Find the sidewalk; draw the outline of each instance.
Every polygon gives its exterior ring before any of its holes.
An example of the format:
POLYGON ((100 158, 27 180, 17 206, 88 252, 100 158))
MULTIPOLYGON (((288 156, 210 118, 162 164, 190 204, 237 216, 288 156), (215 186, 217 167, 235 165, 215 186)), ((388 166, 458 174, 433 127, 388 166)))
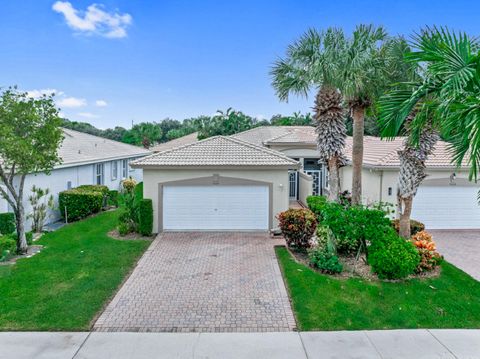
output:
POLYGON ((480 330, 394 330, 388 331, 324 332, 236 333, 189 333, 185 334, 169 333, 109 333, 103 332, 81 333, 17 332, 0 333, 0 359, 122 359, 186 358, 233 359, 262 359, 279 358, 283 359, 372 358, 404 358, 409 359, 432 358, 480 358, 480 330))

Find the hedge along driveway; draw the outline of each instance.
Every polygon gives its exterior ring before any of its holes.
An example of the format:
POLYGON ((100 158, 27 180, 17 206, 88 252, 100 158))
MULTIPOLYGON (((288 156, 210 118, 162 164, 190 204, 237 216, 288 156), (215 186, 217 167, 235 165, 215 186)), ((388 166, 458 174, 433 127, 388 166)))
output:
POLYGON ((149 245, 150 241, 126 241, 114 240, 107 236, 107 232, 114 228, 118 219, 118 210, 103 213, 85 220, 70 224, 54 232, 45 235, 37 243, 45 246, 42 252, 31 258, 19 260, 13 267, 0 268, 0 330, 88 330, 95 316, 112 296, 136 262, 149 245))

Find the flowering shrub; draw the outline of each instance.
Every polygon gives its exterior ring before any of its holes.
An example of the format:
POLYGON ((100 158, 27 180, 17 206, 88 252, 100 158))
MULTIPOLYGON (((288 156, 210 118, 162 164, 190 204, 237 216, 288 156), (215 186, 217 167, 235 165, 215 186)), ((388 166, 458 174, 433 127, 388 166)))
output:
POLYGON ((433 270, 443 259, 441 255, 436 251, 436 246, 433 240, 431 235, 427 232, 423 230, 419 232, 412 236, 412 241, 419 253, 420 257, 420 262, 416 270, 417 273, 433 270))
POLYGON ((316 217, 313 212, 307 209, 290 209, 280 213, 277 217, 280 228, 288 246, 300 250, 308 249, 311 245, 311 239, 316 228, 317 224, 316 217))

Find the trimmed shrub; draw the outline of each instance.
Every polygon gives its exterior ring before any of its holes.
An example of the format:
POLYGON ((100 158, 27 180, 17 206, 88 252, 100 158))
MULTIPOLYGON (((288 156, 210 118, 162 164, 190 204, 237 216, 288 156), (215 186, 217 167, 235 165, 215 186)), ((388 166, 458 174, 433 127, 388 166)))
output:
POLYGON ((320 217, 322 208, 324 207, 327 202, 327 201, 326 197, 322 196, 308 196, 306 199, 308 207, 314 214, 320 217))
POLYGON ((103 194, 104 196, 108 196, 108 195, 110 191, 108 187, 109 186, 101 185, 81 185, 75 188, 75 189, 83 191, 92 192, 99 192, 103 194))
MULTIPOLYGON (((424 230, 425 229, 425 225, 421 222, 411 219, 410 221, 410 225, 411 231, 410 231, 412 236, 419 232, 424 230)), ((399 219, 395 219, 391 221, 393 227, 398 234, 399 232, 399 227, 400 227, 399 223, 399 219)))
POLYGON ((142 199, 139 203, 139 218, 138 231, 141 235, 146 236, 151 236, 153 228, 153 207, 151 199, 142 199))
POLYGON ((135 200, 138 202, 139 202, 144 198, 143 195, 143 182, 139 182, 141 183, 136 184, 134 191, 135 200))
POLYGON ((110 190, 108 194, 108 204, 112 206, 118 207, 119 205, 119 191, 117 190, 110 190))
POLYGON ((410 240, 408 241, 400 237, 395 233, 391 233, 382 237, 378 237, 374 239, 369 249, 369 263, 372 267, 372 271, 376 273, 380 279, 401 279, 405 278, 409 275, 414 273, 420 262, 420 256, 417 250, 410 240))
POLYGON ((68 190, 59 193, 59 209, 64 220, 66 215, 68 221, 76 221, 98 212, 101 211, 103 203, 104 197, 102 192, 86 190, 87 189, 79 189, 74 189, 68 190))
POLYGON ((12 255, 16 253, 17 248, 15 238, 10 235, 6 235, 4 236, 0 236, 0 257, 8 257, 8 254, 12 255), (8 253, 4 253, 7 252, 8 250, 8 253))
POLYGON ((11 234, 11 233, 15 232, 16 228, 15 221, 15 217, 14 213, 8 212, 6 213, 0 213, 0 234, 7 235, 11 234))
POLYGON ((311 240, 317 225, 317 221, 313 212, 307 209, 290 209, 281 213, 277 216, 280 228, 288 246, 300 250, 308 249, 311 245, 311 240))

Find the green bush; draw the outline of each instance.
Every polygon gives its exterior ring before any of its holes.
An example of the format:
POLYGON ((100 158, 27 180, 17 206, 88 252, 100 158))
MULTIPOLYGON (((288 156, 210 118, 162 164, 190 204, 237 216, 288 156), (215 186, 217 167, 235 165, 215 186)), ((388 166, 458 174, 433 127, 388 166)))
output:
POLYGON ((33 232, 29 231, 31 232, 27 232, 25 233, 26 237, 26 240, 28 245, 32 245, 33 241, 33 232))
POLYGON ((93 191, 83 188, 77 188, 65 191, 59 193, 59 209, 64 220, 66 215, 68 222, 76 221, 98 212, 101 211, 103 203, 104 197, 102 192, 93 191), (66 208, 66 214, 64 213, 66 208))
POLYGON ((145 236, 151 236, 153 228, 153 207, 151 199, 142 199, 139 203, 139 220, 138 229, 139 233, 145 236))
POLYGON ((143 199, 143 182, 139 182, 141 183, 136 184, 134 191, 134 196, 136 201, 139 202, 143 199))
POLYGON ((110 190, 109 190, 108 186, 102 185, 81 185, 75 188, 77 190, 91 192, 98 192, 102 193, 103 196, 108 196, 110 190))
POLYGON ((15 221, 15 217, 14 213, 8 212, 6 213, 0 213, 0 234, 7 235, 12 233, 15 232, 16 228, 15 221))
MULTIPOLYGON (((4 236, 0 236, 0 257, 4 257, 4 252, 8 251, 8 255, 9 254, 12 255, 16 253, 16 247, 17 249, 15 238, 10 235, 6 235, 4 236)), ((5 257, 9 257, 7 256, 9 255, 5 256, 5 257)))
POLYGON ((311 239, 318 223, 313 212, 307 209, 290 209, 281 213, 276 217, 279 221, 279 226, 288 246, 299 250, 303 250, 309 248, 311 244, 311 239))
POLYGON ((120 236, 124 236, 128 234, 133 232, 133 230, 129 224, 128 222, 120 222, 118 226, 118 229, 120 236))
POLYGON ((343 265, 339 262, 339 258, 334 254, 319 248, 309 252, 309 256, 310 264, 312 267, 316 268, 325 273, 333 274, 337 273, 341 273, 343 270, 343 265))
POLYGON ((327 202, 327 201, 326 197, 322 196, 308 196, 306 199, 308 207, 315 215, 320 216, 321 216, 321 211, 324 206, 327 202))
POLYGON ((375 238, 369 248, 369 263, 372 267, 372 271, 376 273, 382 279, 401 279, 405 278, 409 275, 414 273, 420 261, 419 253, 411 241, 403 239, 393 232, 382 237, 375 238))
POLYGON ((110 190, 108 194, 108 204, 112 206, 118 207, 119 205, 119 191, 117 190, 110 190))
POLYGON ((332 232, 336 240, 338 252, 345 255, 356 254, 362 245, 364 251, 368 246, 368 242, 372 238, 393 232, 390 222, 383 211, 362 206, 350 206, 344 207, 343 205, 333 202, 328 202, 322 207, 321 214, 321 225, 329 228, 332 232))
MULTIPOLYGON (((419 232, 423 231, 425 229, 425 225, 421 222, 411 219, 410 222, 410 226, 411 230, 410 231, 412 236, 419 232)), ((398 234, 399 232, 399 227, 400 227, 399 223, 399 219, 395 219, 391 221, 393 227, 398 234)))

